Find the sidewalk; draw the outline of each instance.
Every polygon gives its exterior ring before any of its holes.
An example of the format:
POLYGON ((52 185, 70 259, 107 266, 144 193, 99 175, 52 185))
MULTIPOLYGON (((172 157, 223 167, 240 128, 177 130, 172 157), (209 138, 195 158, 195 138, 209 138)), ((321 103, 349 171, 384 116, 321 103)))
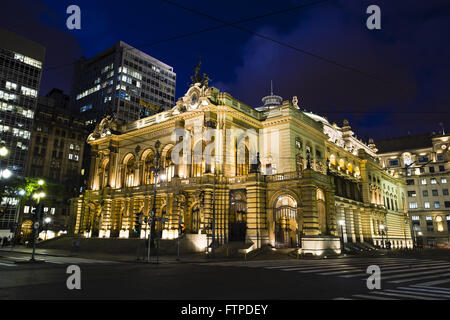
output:
MULTIPOLYGON (((147 256, 147 252, 141 254, 138 261, 136 254, 129 255, 109 254, 94 252, 72 252, 65 250, 36 248, 35 255, 59 257, 72 257, 90 259, 112 261, 133 263, 146 262, 147 256)), ((156 257, 154 249, 152 249, 150 258, 151 262, 168 263, 202 263, 226 261, 239 260, 244 260, 242 259, 225 258, 217 257, 213 260, 202 253, 192 253, 180 255, 179 262, 176 255, 168 255, 156 257)), ((24 246, 15 246, 14 248, 10 247, 6 247, 0 248, 0 257, 4 254, 12 252, 15 253, 29 254, 31 256, 32 252, 32 248, 28 248, 24 246)))

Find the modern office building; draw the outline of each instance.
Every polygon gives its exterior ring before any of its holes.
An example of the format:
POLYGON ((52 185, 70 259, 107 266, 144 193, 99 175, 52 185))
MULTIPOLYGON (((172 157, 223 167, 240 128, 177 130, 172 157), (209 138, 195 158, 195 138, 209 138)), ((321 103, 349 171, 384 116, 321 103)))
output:
POLYGON ((395 248, 412 247, 411 230, 405 202, 405 183, 386 172, 379 163, 374 145, 365 143, 355 137, 347 120, 341 126, 330 124, 324 117, 299 109, 297 97, 288 102, 272 95, 263 99, 265 106, 270 100, 270 108, 256 109, 213 87, 208 87, 197 72, 189 89, 170 110, 123 125, 108 117, 100 122, 88 139, 93 151, 88 189, 80 197, 72 199, 71 212, 73 223, 71 232, 88 237, 146 238, 150 232, 167 241, 177 238, 182 224, 186 227, 182 242, 200 251, 210 247, 213 236, 216 246, 239 241, 248 251, 267 245, 278 247, 295 247, 301 244, 302 252, 318 255, 331 251, 340 252, 342 243, 350 247, 385 246, 389 243, 395 248), (149 226, 142 217, 149 218, 154 214, 158 219, 149 226), (389 191, 389 203, 383 202, 382 193, 389 191))
MULTIPOLYGON (((3 29, 0 29, 0 146, 3 150, 0 160, 2 187, 5 178, 15 176, 23 176, 25 172, 30 143, 33 122, 38 96, 45 53, 45 48, 39 44, 3 29)), ((10 197, 2 197, 1 201, 0 230, 7 234, 15 223, 17 199, 10 197)))
MULTIPOLYGON (((52 184, 60 191, 54 194, 48 193, 45 200, 48 205, 43 208, 44 220, 47 220, 45 237, 49 238, 67 230, 69 213, 68 204, 68 199, 78 194, 83 183, 84 173, 82 166, 82 161, 87 133, 86 126, 78 113, 71 112, 69 108, 69 96, 58 89, 52 89, 47 95, 39 97, 33 126, 29 151, 29 156, 32 161, 28 161, 25 174, 29 177, 43 178, 48 184, 52 184)), ((18 223, 23 237, 27 238, 31 231, 32 219, 30 215, 32 208, 32 204, 24 204, 20 209, 20 217, 18 223)))
POLYGON ((450 135, 443 132, 439 134, 425 134, 395 138, 376 142, 382 165, 393 175, 406 180, 407 204, 413 228, 413 235, 417 244, 425 246, 450 246, 450 197, 449 193, 450 185, 450 135))
POLYGON ((125 122, 130 122, 156 113, 163 110, 168 110, 175 102, 175 89, 176 75, 172 67, 123 42, 119 42, 110 48, 90 59, 82 58, 75 63, 71 94, 71 107, 85 117, 86 124, 92 124, 101 119, 108 113, 116 113, 118 119, 125 122))

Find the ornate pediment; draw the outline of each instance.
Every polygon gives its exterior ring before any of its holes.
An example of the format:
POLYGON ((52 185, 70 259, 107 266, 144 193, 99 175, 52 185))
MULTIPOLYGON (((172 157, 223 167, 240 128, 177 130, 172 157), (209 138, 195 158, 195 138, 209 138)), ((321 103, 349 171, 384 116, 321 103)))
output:
POLYGON ((120 125, 119 121, 114 117, 110 115, 108 115, 108 116, 101 120, 96 126, 93 132, 88 136, 87 141, 103 138, 112 134, 120 133, 118 132, 120 125))

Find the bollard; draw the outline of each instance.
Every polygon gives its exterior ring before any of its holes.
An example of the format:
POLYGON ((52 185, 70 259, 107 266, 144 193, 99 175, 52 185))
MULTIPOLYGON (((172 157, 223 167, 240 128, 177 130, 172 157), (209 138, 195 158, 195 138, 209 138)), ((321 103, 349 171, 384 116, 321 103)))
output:
POLYGON ((226 255, 228 258, 228 247, 227 245, 226 251, 226 255))
POLYGON ((244 257, 246 261, 247 251, 245 251, 244 256, 244 257))

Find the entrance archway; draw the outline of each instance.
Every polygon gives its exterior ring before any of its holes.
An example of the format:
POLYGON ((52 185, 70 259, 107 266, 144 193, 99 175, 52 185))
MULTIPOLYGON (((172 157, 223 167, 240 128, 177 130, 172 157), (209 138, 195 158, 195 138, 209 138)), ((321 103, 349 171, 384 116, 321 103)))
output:
POLYGON ((231 191, 230 196, 230 201, 229 224, 229 241, 245 241, 246 236, 247 224, 247 204, 246 195, 244 190, 240 190, 236 191, 231 191))
POLYGON ((298 242, 298 219, 297 215, 298 213, 297 202, 292 196, 288 195, 282 195, 277 198, 274 207, 274 215, 273 219, 275 223, 275 247, 293 247, 297 246, 298 242))

